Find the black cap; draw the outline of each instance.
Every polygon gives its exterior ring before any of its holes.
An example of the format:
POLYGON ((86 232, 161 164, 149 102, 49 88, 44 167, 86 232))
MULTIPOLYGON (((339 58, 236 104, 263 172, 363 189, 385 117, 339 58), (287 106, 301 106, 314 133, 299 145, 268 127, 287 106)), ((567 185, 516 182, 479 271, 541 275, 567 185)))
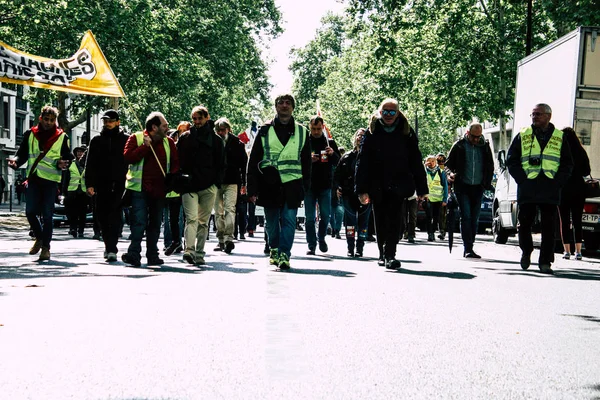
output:
POLYGON ((102 119, 110 119, 119 120, 119 115, 117 111, 112 109, 108 109, 110 110, 106 110, 101 118, 102 119))
POLYGON ((81 151, 85 152, 87 150, 87 146, 86 145, 82 145, 82 146, 75 147, 73 150, 73 154, 74 153, 77 151, 81 151))

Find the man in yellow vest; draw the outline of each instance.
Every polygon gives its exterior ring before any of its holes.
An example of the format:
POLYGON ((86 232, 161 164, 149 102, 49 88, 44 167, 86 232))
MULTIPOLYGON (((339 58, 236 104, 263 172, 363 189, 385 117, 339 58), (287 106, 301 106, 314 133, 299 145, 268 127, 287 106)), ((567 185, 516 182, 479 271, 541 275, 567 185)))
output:
POLYGON ((282 270, 288 270, 290 266, 290 256, 295 234, 297 210, 310 186, 311 166, 311 151, 308 139, 309 132, 304 126, 297 124, 292 116, 295 105, 295 98, 290 94, 284 94, 275 98, 275 107, 277 114, 273 120, 268 122, 260 128, 251 150, 247 173, 249 201, 264 207, 265 217, 265 227, 270 248, 270 264, 278 266, 282 270))
POLYGON ((64 181, 62 193, 66 193, 65 205, 69 226, 69 233, 75 238, 84 236, 84 231, 88 209, 89 198, 86 194, 85 185, 82 176, 84 169, 84 165, 81 161, 82 157, 85 152, 85 147, 76 147, 73 151, 75 158, 63 176, 64 181))
POLYGON ((36 254, 41 250, 39 261, 50 260, 50 243, 52 236, 54 205, 59 183, 62 177, 62 171, 68 168, 69 162, 73 159, 67 135, 57 125, 58 110, 51 106, 44 106, 41 111, 38 125, 25 132, 22 142, 14 160, 9 160, 8 166, 15 169, 27 162, 28 184, 26 202, 26 216, 35 236, 36 240, 28 253, 32 255, 36 254), (38 218, 41 214, 43 227, 38 218))
POLYGON ((560 203, 560 195, 562 186, 567 182, 573 167, 573 161, 568 143, 563 139, 563 133, 550 122, 552 110, 547 104, 540 103, 534 106, 531 114, 532 122, 531 126, 523 128, 513 141, 509 149, 506 162, 509 172, 518 185, 517 193, 519 229, 518 236, 522 254, 520 265, 525 271, 530 265, 530 257, 533 250, 532 227, 539 207, 541 220, 542 240, 539 258, 539 268, 542 273, 553 274, 551 264, 554 260, 555 229, 557 208, 560 203))
MULTIPOLYGON (((436 155, 428 155, 425 161, 425 166, 429 192, 426 200, 427 204, 425 205, 427 230, 428 234, 428 241, 431 242, 435 241, 435 232, 438 228, 442 207, 446 206, 448 198, 448 187, 445 172, 441 171, 437 164, 436 155)), ((442 230, 440 226, 440 233, 442 230)))
POLYGON ((127 253, 123 254, 121 258, 123 262, 137 267, 141 266, 141 243, 145 231, 146 233, 146 250, 147 266, 154 266, 161 265, 165 262, 159 258, 158 243, 166 195, 165 180, 165 173, 173 173, 179 169, 179 161, 175 144, 173 140, 167 136, 168 124, 163 114, 159 112, 153 112, 146 119, 144 131, 136 133, 130 136, 125 146, 124 153, 124 161, 130 165, 127 174, 126 189, 131 197, 130 226, 131 230, 130 243, 127 253))

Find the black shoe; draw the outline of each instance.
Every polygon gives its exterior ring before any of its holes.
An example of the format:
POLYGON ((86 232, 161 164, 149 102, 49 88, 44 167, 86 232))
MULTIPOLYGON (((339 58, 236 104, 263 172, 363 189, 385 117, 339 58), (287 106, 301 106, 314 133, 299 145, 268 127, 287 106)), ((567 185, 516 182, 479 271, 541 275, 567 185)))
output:
POLYGON ((355 254, 353 250, 349 250, 347 253, 347 255, 350 259, 351 258, 355 257, 355 254))
POLYGON ((539 266, 540 272, 546 274, 550 274, 550 275, 554 274, 554 272, 551 268, 551 264, 549 263, 540 263, 539 266))
POLYGON ((265 255, 270 255, 270 248, 268 244, 265 244, 264 249, 263 251, 265 255))
POLYGON ((189 253, 187 252, 183 254, 183 260, 187 263, 192 265, 196 264, 196 262, 195 258, 192 253, 189 253))
POLYGON ((336 239, 342 239, 340 235, 339 231, 338 231, 335 236, 336 239))
POLYGON ((523 270, 527 270, 529 267, 531 262, 530 261, 530 254, 527 254, 523 253, 520 261, 520 265, 523 270))
POLYGON ((324 241, 319 241, 319 250, 324 253, 326 253, 328 251, 328 247, 326 242, 323 240, 324 241))
POLYGON ((369 235, 366 240, 366 241, 371 242, 377 241, 376 240, 376 239, 373 235, 369 235))
POLYGON ((239 240, 244 240, 247 238, 243 235, 245 234, 240 234, 239 236, 239 240))
POLYGON ((96 240, 102 240, 101 235, 99 234, 94 234, 92 238, 96 240))
POLYGON ((231 254, 232 251, 235 247, 234 243, 231 241, 226 241, 224 247, 224 252, 228 254, 231 254))
POLYGON ((78 234, 78 238, 84 238, 84 233, 83 232, 79 232, 78 234))
POLYGON ((157 266, 162 265, 164 264, 164 260, 163 260, 158 257, 153 257, 148 259, 147 264, 149 266, 157 266))
POLYGON ((409 243, 413 243, 413 244, 415 243, 415 239, 414 236, 409 236, 407 240, 408 240, 409 243))
POLYGON ((361 251, 356 251, 355 255, 354 256, 355 258, 359 258, 363 257, 363 252, 361 251))
POLYGON ((481 259, 481 256, 477 254, 473 251, 469 251, 471 252, 465 252, 463 256, 466 258, 481 259))
POLYGON ((183 251, 182 250, 182 247, 181 243, 171 243, 171 244, 164 252, 166 256, 170 256, 174 253, 183 251))
POLYGON ((249 231, 248 234, 249 237, 254 237, 254 232, 253 231, 249 231))
POLYGON ((385 266, 386 264, 385 260, 383 258, 379 258, 378 263, 377 261, 378 265, 379 266, 385 266))
POLYGON ((213 249, 215 251, 223 251, 225 247, 225 244, 223 243, 218 243, 218 246, 213 249))
POLYGON ((433 233, 429 233, 431 234, 428 234, 428 242, 432 242, 435 241, 435 237, 433 233))
POLYGON ((386 269, 395 270, 396 270, 400 269, 401 265, 400 261, 394 258, 390 258, 392 259, 388 259, 385 261, 385 265, 386 269))
POLYGON ((125 254, 122 254, 121 258, 124 263, 131 265, 135 267, 140 267, 141 265, 141 263, 139 259, 137 259, 133 256, 127 253, 123 253, 125 254))
POLYGON ((308 255, 315 255, 315 249, 310 249, 309 247, 309 250, 305 253, 308 255))
POLYGON ((76 231, 69 231, 69 234, 73 236, 73 238, 77 238, 77 234, 76 231))

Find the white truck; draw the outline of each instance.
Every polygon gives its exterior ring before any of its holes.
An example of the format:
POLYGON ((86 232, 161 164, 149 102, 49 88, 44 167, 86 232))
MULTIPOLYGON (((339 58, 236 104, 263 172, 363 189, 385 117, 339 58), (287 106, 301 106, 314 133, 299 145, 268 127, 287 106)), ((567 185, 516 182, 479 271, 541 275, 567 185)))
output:
MULTIPOLYGON (((531 125, 530 112, 537 103, 547 103, 552 109, 552 123, 559 129, 566 127, 574 127, 590 159, 592 176, 596 177, 600 176, 600 39, 600 27, 580 27, 518 62, 514 109, 514 120, 512 137, 516 136, 522 128, 531 125)), ((506 150, 499 150, 498 155, 498 177, 493 205, 493 220, 492 229, 495 243, 506 244, 508 237, 517 233, 517 217, 518 209, 516 201, 517 186, 505 166, 506 150)), ((588 250, 597 250, 600 244, 600 198, 586 199, 583 217, 584 247, 588 250)))

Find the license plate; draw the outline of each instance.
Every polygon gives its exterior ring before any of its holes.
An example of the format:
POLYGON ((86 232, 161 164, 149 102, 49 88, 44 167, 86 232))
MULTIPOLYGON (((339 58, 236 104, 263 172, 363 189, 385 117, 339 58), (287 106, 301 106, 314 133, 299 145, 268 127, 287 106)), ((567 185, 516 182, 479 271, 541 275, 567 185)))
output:
POLYGON ((598 214, 583 214, 582 217, 582 222, 587 223, 598 223, 600 219, 600 215, 598 214))

